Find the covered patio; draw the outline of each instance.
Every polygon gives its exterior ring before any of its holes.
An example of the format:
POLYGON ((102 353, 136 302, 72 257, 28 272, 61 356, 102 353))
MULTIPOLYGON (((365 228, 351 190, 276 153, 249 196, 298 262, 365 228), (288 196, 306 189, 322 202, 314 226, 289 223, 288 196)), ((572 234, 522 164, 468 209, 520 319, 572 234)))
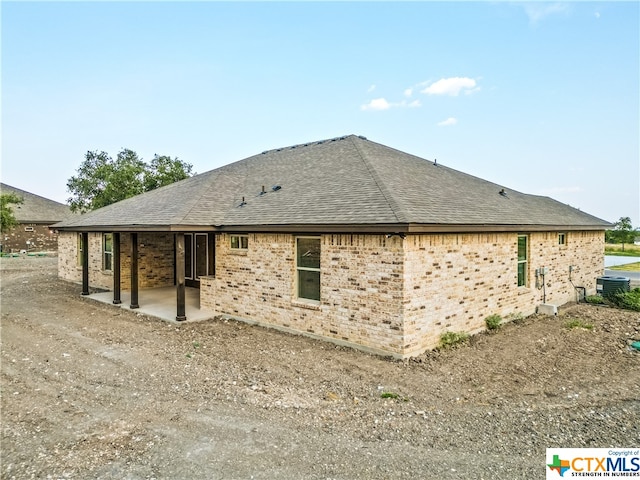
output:
MULTIPOLYGON (((110 291, 94 293, 87 296, 89 298, 118 307, 176 323, 176 286, 162 287, 147 289, 141 289, 138 294, 139 300, 139 307, 135 308, 131 308, 131 294, 127 291, 121 293, 121 297, 122 303, 116 304, 113 303, 114 293, 110 291)), ((200 309, 199 289, 195 288, 185 287, 185 303, 186 317, 191 321, 197 321, 209 319, 214 316, 213 312, 200 309)))

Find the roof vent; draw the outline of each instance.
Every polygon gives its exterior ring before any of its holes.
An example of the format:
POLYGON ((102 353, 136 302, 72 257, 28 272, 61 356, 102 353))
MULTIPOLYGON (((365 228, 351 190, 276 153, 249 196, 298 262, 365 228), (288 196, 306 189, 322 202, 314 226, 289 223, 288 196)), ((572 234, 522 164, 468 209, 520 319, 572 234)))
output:
POLYGON ((279 191, 282 187, 279 185, 275 185, 273 186, 272 187, 272 191, 275 192, 279 191))
POLYGON ((245 200, 245 198, 243 195, 241 203, 237 206, 239 207, 242 207, 247 204, 245 200))
POLYGON ((360 135, 357 137, 363 140, 367 140, 368 139, 364 136, 360 135))
POLYGON ((265 189, 265 188, 264 184, 261 189, 261 192, 258 194, 261 196, 266 194, 267 193, 265 189))
POLYGON ((507 197, 507 193, 504 188, 500 190, 499 194, 504 197, 507 197))

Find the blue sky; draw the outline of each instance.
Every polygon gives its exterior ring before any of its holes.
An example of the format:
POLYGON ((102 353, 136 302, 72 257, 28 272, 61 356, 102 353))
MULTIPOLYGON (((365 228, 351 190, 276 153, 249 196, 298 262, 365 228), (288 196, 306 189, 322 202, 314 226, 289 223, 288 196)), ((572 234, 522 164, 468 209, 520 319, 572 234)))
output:
POLYGON ((157 152, 191 162, 198 174, 269 149, 353 133, 520 191, 551 197, 612 222, 627 215, 640 227, 640 101, 640 11, 639 2, 531 3, 517 2, 371 2, 257 3, 188 2, 3 2, 2 7, 2 182, 64 203, 69 196, 65 186, 89 150, 107 151, 114 157, 123 147, 134 150, 148 162, 157 152))

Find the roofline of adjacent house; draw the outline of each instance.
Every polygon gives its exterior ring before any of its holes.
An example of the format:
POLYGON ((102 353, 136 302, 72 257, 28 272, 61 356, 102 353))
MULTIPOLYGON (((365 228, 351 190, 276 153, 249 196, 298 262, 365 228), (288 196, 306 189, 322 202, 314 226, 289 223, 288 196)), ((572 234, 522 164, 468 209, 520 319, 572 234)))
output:
POLYGON ((238 233, 373 233, 392 233, 412 234, 423 233, 473 233, 496 232, 589 231, 604 231, 610 226, 606 224, 596 225, 529 225, 523 224, 515 225, 479 224, 408 224, 303 224, 281 225, 220 225, 216 226, 198 225, 117 225, 73 226, 49 227, 59 231, 84 232, 199 232, 238 233))

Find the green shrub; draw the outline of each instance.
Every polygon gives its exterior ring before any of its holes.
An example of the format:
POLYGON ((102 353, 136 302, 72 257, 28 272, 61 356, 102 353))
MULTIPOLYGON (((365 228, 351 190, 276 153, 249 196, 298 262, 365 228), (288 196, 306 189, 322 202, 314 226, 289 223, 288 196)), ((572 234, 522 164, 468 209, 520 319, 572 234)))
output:
POLYGON ((486 326, 488 330, 495 330, 499 329, 502 323, 502 318, 500 315, 494 314, 492 315, 491 315, 485 319, 486 326))
POLYGON ((468 341, 469 337, 468 333, 462 332, 444 332, 440 337, 440 342, 439 344, 440 348, 449 348, 457 346, 468 341))
POLYGON ((570 320, 565 323, 565 327, 569 329, 580 328, 584 329, 591 330, 593 329, 593 325, 589 323, 587 323, 579 319, 573 319, 571 320, 570 320))
POLYGON ((380 396, 384 399, 389 398, 393 399, 397 399, 400 397, 399 394, 392 392, 382 392, 380 396))
POLYGON ((604 304, 605 302, 604 298, 602 296, 598 295, 591 295, 585 297, 585 301, 588 303, 593 304, 604 304))
POLYGON ((617 293, 608 297, 609 302, 615 306, 619 308, 631 310, 636 311, 640 311, 640 288, 636 288, 628 292, 617 293))

